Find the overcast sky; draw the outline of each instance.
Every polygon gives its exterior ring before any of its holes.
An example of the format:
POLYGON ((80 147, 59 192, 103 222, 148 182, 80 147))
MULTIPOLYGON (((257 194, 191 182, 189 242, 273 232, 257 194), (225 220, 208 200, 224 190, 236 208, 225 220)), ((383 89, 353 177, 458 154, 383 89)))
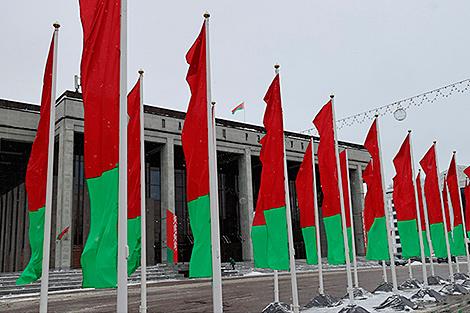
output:
MULTIPOLYGON (((139 67, 145 69, 144 100, 146 104, 186 111, 190 94, 185 78, 187 70, 185 55, 200 30, 205 10, 211 12, 210 31, 213 98, 217 103, 216 116, 222 118, 243 121, 243 111, 231 116, 230 110, 245 100, 247 122, 260 125, 265 107, 263 97, 273 77, 273 64, 281 64, 281 83, 286 130, 301 131, 312 127, 312 120, 331 93, 335 94, 336 115, 338 119, 419 94, 470 77, 470 4, 469 0, 453 1, 272 1, 220 1, 129 1, 128 32, 129 90, 137 79, 139 67)), ((45 61, 52 33, 52 23, 57 20, 61 23, 59 45, 58 96, 66 89, 73 90, 73 75, 79 74, 82 40, 78 1, 57 0, 31 1, 3 1, 0 13, 0 69, 0 98, 32 103, 39 103, 45 61)), ((380 122, 385 172, 388 186, 395 173, 392 160, 408 131, 412 128, 415 160, 419 161, 434 140, 438 141, 440 170, 448 168, 453 149, 457 150, 458 164, 470 165, 470 143, 467 126, 470 115, 470 91, 408 109, 408 118, 399 123, 390 115, 383 117, 380 122)), ((340 129, 338 139, 363 144, 371 121, 340 129)))

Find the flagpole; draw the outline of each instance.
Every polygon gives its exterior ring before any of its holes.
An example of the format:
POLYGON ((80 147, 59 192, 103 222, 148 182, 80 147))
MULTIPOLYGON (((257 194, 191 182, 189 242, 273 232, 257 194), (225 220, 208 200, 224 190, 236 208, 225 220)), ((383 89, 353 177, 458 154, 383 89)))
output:
POLYGON ((246 115, 245 111, 246 111, 245 105, 245 101, 243 101, 244 106, 243 104, 244 119, 244 123, 246 123, 246 115))
MULTIPOLYGON (((450 246, 447 227, 445 210, 442 195, 442 193, 439 188, 440 202, 441 200, 441 206, 443 217, 443 223, 445 235, 446 245, 448 258, 449 274, 451 282, 452 283, 454 283, 454 279, 452 263, 450 250, 450 246)), ((439 167, 437 149, 437 142, 433 140, 435 155, 437 177, 439 177, 439 167)))
POLYGON ((467 233, 465 215, 463 210, 463 206, 460 189, 458 177, 458 173, 456 156, 456 152, 454 149, 453 153, 455 162, 454 162, 458 188, 459 192, 459 197, 460 205, 462 220, 464 236, 464 244, 466 253, 467 261, 467 273, 470 274, 470 257, 468 249, 467 238, 468 234, 467 233))
MULTIPOLYGON (((286 205, 286 214, 287 224, 288 238, 289 250, 290 270, 291 274, 292 296, 292 304, 294 313, 298 313, 300 308, 298 298, 297 281, 296 277, 295 258, 295 250, 294 245, 292 225, 291 210, 288 179, 287 162, 287 158, 285 146, 285 136, 283 131, 283 135, 284 171, 285 201, 286 205)), ((279 75, 279 63, 274 65, 276 75, 279 75)))
POLYGON ((342 184, 342 175, 340 167, 339 155, 338 150, 338 144, 336 132, 336 123, 334 101, 334 94, 330 95, 331 100, 333 123, 333 127, 335 147, 335 153, 336 165, 338 177, 338 184, 340 200, 341 212, 341 216, 345 254, 346 267, 347 271, 348 290, 350 302, 350 305, 354 305, 353 285, 352 280, 351 267, 349 255, 349 246, 347 232, 345 211, 344 198, 342 184))
POLYGON ((320 233, 320 229, 319 214, 317 198, 316 181, 315 159, 314 148, 313 135, 310 139, 311 145, 312 154, 313 186, 313 190, 314 204, 316 233, 317 241, 316 239, 317 251, 318 264, 319 276, 319 294, 324 294, 323 276, 322 263, 321 246, 320 233))
POLYGON ((208 155, 209 161, 210 206, 211 224, 211 235, 213 290, 213 312, 223 312, 222 293, 221 271, 220 248, 219 212, 218 205, 217 169, 217 156, 216 145, 215 122, 214 111, 215 107, 215 103, 212 99, 211 90, 210 52, 209 37, 209 22, 210 14, 207 12, 204 13, 205 23, 206 49, 207 79, 207 106, 208 128, 208 147, 209 151, 208 155))
POLYGON ((354 277, 354 287, 358 288, 359 286, 358 279, 357 262, 356 251, 355 238, 354 225, 353 212, 352 205, 351 188, 349 178, 349 168, 348 151, 349 150, 345 149, 346 157, 346 176, 348 184, 348 192, 347 190, 349 197, 349 205, 351 224, 351 238, 353 259, 354 277))
POLYGON ((49 271, 50 255, 51 220, 53 186, 53 172, 54 150, 55 113, 56 86, 57 74, 57 64, 58 38, 60 25, 57 21, 53 23, 54 31, 53 67, 52 72, 51 101, 50 106, 49 127, 48 150, 47 178, 46 187, 45 221, 44 228, 43 254, 42 265, 42 273, 40 297, 40 312, 43 313, 47 312, 48 296, 49 271))
MULTIPOLYGON (((431 276, 435 276, 434 264, 433 263, 432 256, 434 252, 430 235, 429 217, 428 216, 426 200, 425 198, 424 187, 422 183, 421 174, 420 176, 420 180, 421 190, 423 202, 423 209, 425 221, 426 231, 426 240, 427 240, 430 252, 430 260, 431 276)), ((421 169, 419 169, 419 172, 421 172, 421 169)))
MULTIPOLYGON (((412 174, 412 178, 415 196, 417 219, 420 246, 422 266, 423 282, 425 289, 428 285, 427 278, 427 272, 425 259, 424 244, 422 232, 421 216, 420 214, 418 194, 416 182, 415 178, 415 174, 414 157, 412 145, 411 130, 408 130, 409 134, 410 152, 411 160, 412 174)), ((424 211, 424 206, 423 209, 424 211)))
POLYGON ((385 188, 383 165, 381 143, 379 131, 379 127, 378 114, 375 115, 376 121, 376 128, 379 150, 380 174, 381 172, 382 187, 384 203, 384 209, 386 224, 387 235, 389 250, 389 254, 391 270, 393 287, 393 292, 398 296, 398 288, 397 281, 395 264, 394 259, 393 244, 390 220, 390 216, 388 207, 385 201, 386 197, 385 188))
MULTIPOLYGON (((453 209, 452 200, 450 196, 450 192, 448 183, 447 182, 447 177, 448 176, 444 175, 444 182, 447 186, 446 191, 448 202, 447 200, 449 214, 450 228, 452 242, 453 242, 454 234, 454 213, 453 209)), ((460 272, 460 268, 458 259, 458 255, 455 255, 456 263, 456 272, 458 273, 460 272)), ((452 255, 452 250, 451 252, 451 257, 452 255)))
POLYGON ((127 243, 127 177, 128 173, 127 150, 127 124, 128 120, 127 107, 127 0, 121 0, 121 14, 120 37, 120 86, 119 95, 120 99, 119 114, 119 182, 118 227, 117 276, 117 311, 127 313, 128 308, 127 271, 127 260, 129 256, 129 249, 127 243))
POLYGON ((141 207, 141 300, 140 313, 147 313, 147 280, 146 247, 146 220, 145 185, 145 146, 144 123, 144 112, 143 89, 143 76, 144 72, 141 68, 138 72, 140 76, 139 78, 140 82, 140 153, 141 158, 140 162, 141 166, 140 167, 141 171, 140 175, 141 207))

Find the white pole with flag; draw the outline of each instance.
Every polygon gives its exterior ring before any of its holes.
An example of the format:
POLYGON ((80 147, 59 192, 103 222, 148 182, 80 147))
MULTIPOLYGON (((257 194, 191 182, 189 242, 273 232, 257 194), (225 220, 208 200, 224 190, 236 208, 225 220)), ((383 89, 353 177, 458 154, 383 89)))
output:
POLYGON ((335 147, 335 151, 336 165, 338 176, 338 185, 340 198, 341 214, 342 226, 345 251, 345 257, 347 273, 348 288, 347 288, 349 295, 350 305, 354 305, 353 285, 352 281, 351 266, 349 256, 349 246, 347 232, 345 213, 344 198, 343 194, 342 181, 342 174, 340 168, 340 163, 338 149, 338 144, 336 132, 336 123, 335 114, 334 99, 334 95, 331 95, 332 114, 333 120, 333 127, 335 147))
MULTIPOLYGON (((454 236, 454 214, 452 200, 450 196, 450 194, 449 185, 447 181, 446 174, 444 174, 444 184, 446 184, 446 191, 448 202, 447 200, 450 225, 451 231, 450 229, 452 243, 454 240, 453 238, 454 236)), ((460 273, 460 268, 459 264, 458 255, 455 255, 456 267, 456 273, 460 273)), ((451 251, 451 256, 452 254, 452 249, 451 251)), ((451 243, 450 243, 451 246, 453 244, 451 243)))
POLYGON ((218 204, 217 168, 217 157, 216 144, 215 121, 214 112, 215 106, 215 102, 212 101, 211 90, 210 52, 209 37, 209 20, 210 14, 206 12, 204 13, 205 23, 206 49, 207 79, 207 106, 208 128, 208 147, 209 151, 208 155, 209 161, 209 181, 211 228, 212 263, 213 289, 213 308, 214 312, 223 312, 222 293, 221 270, 220 247, 219 213, 218 204))
POLYGON ((140 165, 140 169, 141 171, 140 176, 141 198, 141 300, 140 313, 147 313, 147 281, 146 277, 147 273, 146 254, 146 214, 145 191, 145 146, 144 123, 144 112, 143 89, 143 75, 144 71, 141 69, 139 70, 140 90, 140 158, 141 156, 140 165))
POLYGON ((384 203, 384 208, 386 224, 387 235, 389 250, 389 254, 391 270, 393 287, 393 292, 398 296, 398 288, 394 258, 393 247, 393 239, 391 230, 390 215, 389 209, 385 200, 386 198, 385 186, 384 177, 383 164, 381 144, 379 129, 378 113, 376 116, 376 127, 379 152, 380 171, 382 180, 382 187, 384 203))
POLYGON ((40 312, 43 313, 47 312, 48 296, 49 271, 50 255, 51 220, 52 202, 53 169, 54 153, 54 142, 55 120, 55 108, 56 90, 57 68, 58 37, 60 25, 57 21, 53 23, 54 31, 54 38, 53 61, 52 76, 51 97, 49 123, 48 155, 47 173, 46 192, 45 218, 44 231, 43 251, 42 268, 42 273, 40 297, 40 312))
MULTIPOLYGON (((288 239, 289 251, 290 269, 291 275, 292 297, 292 304, 294 313, 298 313, 300 308, 298 300, 298 295, 296 274, 295 261, 295 252, 292 227, 291 211, 289 191, 288 176, 286 156, 285 141, 285 137, 283 141, 284 163, 284 179, 285 197, 286 211, 287 227, 288 239)), ((274 65, 276 75, 280 74, 279 73, 279 64, 274 65)))
POLYGON ((420 247, 422 266, 423 280, 425 289, 428 285, 427 280, 427 272, 425 259, 424 244, 424 239, 422 234, 422 230, 421 217, 419 205, 418 192, 415 177, 416 177, 415 173, 414 158, 411 135, 411 130, 408 130, 410 138, 409 137, 410 147, 411 164, 412 172, 412 178, 415 196, 416 207, 417 217, 418 231, 420 247))
POLYGON ((127 313, 128 308, 127 271, 127 260, 129 256, 129 249, 127 243, 127 178, 128 174, 127 155, 127 124, 128 120, 127 101, 127 0, 121 0, 121 17, 120 40, 120 87, 119 126, 119 189, 118 222, 117 284, 117 311, 127 313))
MULTIPOLYGON (((431 275, 435 277, 435 273, 433 260, 432 256, 434 252, 430 235, 430 230, 428 214, 427 209, 427 205, 426 203, 424 190, 421 176, 420 174, 420 179, 421 191, 423 202, 423 209, 425 221, 426 231, 426 240, 427 240, 430 252, 430 258, 429 256, 430 261, 431 275)), ((421 172, 421 169, 419 169, 419 172, 421 172)))

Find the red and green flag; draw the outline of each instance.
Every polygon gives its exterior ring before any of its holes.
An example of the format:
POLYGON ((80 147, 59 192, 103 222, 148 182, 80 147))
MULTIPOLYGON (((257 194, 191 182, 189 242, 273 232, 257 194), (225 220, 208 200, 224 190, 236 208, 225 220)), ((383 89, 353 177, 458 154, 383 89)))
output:
POLYGON ((427 238, 426 218, 424 210, 426 209, 424 206, 424 202, 421 183, 421 173, 420 170, 416 178, 416 183, 418 198, 419 209, 421 225, 421 231, 423 240, 424 252, 426 257, 430 257, 430 251, 429 244, 427 238))
POLYGON ((237 106, 231 111, 232 115, 233 115, 238 111, 244 110, 244 102, 243 102, 237 106))
POLYGON ((438 257, 447 257, 447 250, 446 245, 442 211, 442 207, 437 166, 435 145, 432 145, 431 147, 420 161, 420 165, 425 173, 424 191, 429 222, 430 230, 430 234, 433 250, 437 258, 438 257))
POLYGON ((66 233, 68 233, 70 227, 68 226, 57 236, 56 240, 59 241, 61 240, 66 233))
POLYGON ((462 211, 461 206, 460 191, 457 174, 457 169, 455 159, 455 154, 453 154, 447 175, 447 185, 450 198, 450 201, 452 205, 453 218, 452 237, 452 246, 451 244, 452 251, 452 255, 466 255, 465 246, 466 248, 464 231, 463 226, 462 211))
POLYGON ((263 122, 266 129, 266 134, 260 141, 261 145, 260 158, 262 165, 261 180, 255 214, 253 221, 251 234, 255 267, 264 268, 268 268, 276 270, 289 270, 288 238, 287 231, 286 206, 284 178, 284 134, 279 75, 277 73, 264 98, 266 106, 263 122))
POLYGON ((318 256, 316 230, 315 217, 315 210, 316 200, 314 197, 314 175, 315 175, 314 171, 312 155, 312 141, 310 141, 305 153, 303 160, 299 169, 295 183, 296 185, 298 203, 300 214, 300 223, 306 251, 306 256, 307 264, 312 265, 318 264, 318 256))
POLYGON ((80 14, 83 31, 83 48, 81 64, 81 76, 84 110, 84 158, 85 174, 90 200, 90 231, 82 254, 81 261, 83 276, 83 287, 105 288, 116 287, 117 279, 117 250, 118 192, 119 132, 120 32, 121 2, 117 0, 80 0, 80 14))
POLYGON ((353 260, 352 242, 354 238, 352 231, 352 227, 350 200, 349 188, 348 165, 347 154, 347 150, 343 150, 339 155, 340 163, 341 176, 342 180, 342 185, 344 204, 346 223, 348 242, 349 248, 350 260, 353 260))
POLYGON ((192 92, 181 137, 186 164, 187 176, 187 196, 190 224, 194 240, 189 269, 190 277, 212 277, 211 228, 209 182, 208 125, 207 94, 207 72, 205 24, 204 23, 199 35, 186 55, 186 59, 189 67, 186 79, 192 92))
POLYGON ((378 139, 377 118, 373 123, 366 138, 364 145, 370 154, 372 159, 368 164, 363 172, 362 176, 367 186, 367 192, 365 198, 363 216, 366 247, 366 259, 371 260, 390 260, 385 214, 384 207, 385 207, 382 180, 382 175, 380 161, 380 152, 378 139))
POLYGON ((36 137, 33 143, 30 157, 26 173, 25 185, 28 199, 29 227, 29 238, 31 249, 31 257, 29 262, 15 283, 17 285, 24 285, 35 281, 41 277, 42 271, 45 215, 46 197, 46 191, 48 160, 49 134, 51 103, 52 77, 53 73, 54 35, 53 35, 51 43, 44 73, 42 94, 40 112, 40 117, 36 137))
MULTIPOLYGON (((469 186, 468 181, 466 178, 465 190, 464 188, 465 204, 465 221, 467 233, 467 237, 470 238, 470 184, 469 186)), ((470 177, 470 167, 467 167, 464 171, 465 175, 467 175, 467 177, 470 177)))
POLYGON ((321 186, 323 194, 322 211, 323 220, 325 227, 327 242, 327 257, 330 264, 345 264, 345 250, 342 226, 341 213, 341 204, 338 180, 338 165, 336 161, 335 132, 333 121, 332 102, 330 101, 324 105, 320 111, 316 116, 313 122, 320 135, 320 140, 317 153, 319 165, 321 186))
POLYGON ((447 187, 447 180, 446 176, 444 176, 444 180, 442 194, 442 198, 445 214, 445 221, 447 229, 447 235, 449 240, 450 250, 451 254, 454 255, 454 249, 452 237, 452 224, 450 218, 451 210, 449 206, 449 195, 447 187))
POLYGON ((169 210, 167 210, 167 263, 177 263, 178 261, 178 243, 177 238, 178 240, 177 233, 177 218, 176 214, 175 214, 169 210))
POLYGON ((397 216, 397 223, 402 249, 402 255, 405 260, 411 257, 420 256, 420 244, 417 223, 417 217, 416 200, 413 179, 410 139, 410 134, 408 134, 393 161, 395 168, 396 174, 393 180, 393 198, 395 209, 397 216))
POLYGON ((141 123, 140 119, 141 105, 141 88, 140 77, 135 86, 128 95, 127 108, 129 117, 127 130, 128 134, 128 178, 127 187, 128 191, 127 222, 127 238, 129 250, 129 257, 127 261, 128 265, 127 270, 129 276, 136 271, 140 265, 141 255, 141 165, 141 123))

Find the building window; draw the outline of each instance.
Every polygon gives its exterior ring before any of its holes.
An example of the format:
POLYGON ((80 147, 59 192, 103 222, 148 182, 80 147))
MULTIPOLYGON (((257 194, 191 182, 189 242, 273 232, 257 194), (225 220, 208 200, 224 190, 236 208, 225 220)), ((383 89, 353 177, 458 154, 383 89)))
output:
POLYGON ((162 119, 162 128, 165 128, 165 119, 162 119))

